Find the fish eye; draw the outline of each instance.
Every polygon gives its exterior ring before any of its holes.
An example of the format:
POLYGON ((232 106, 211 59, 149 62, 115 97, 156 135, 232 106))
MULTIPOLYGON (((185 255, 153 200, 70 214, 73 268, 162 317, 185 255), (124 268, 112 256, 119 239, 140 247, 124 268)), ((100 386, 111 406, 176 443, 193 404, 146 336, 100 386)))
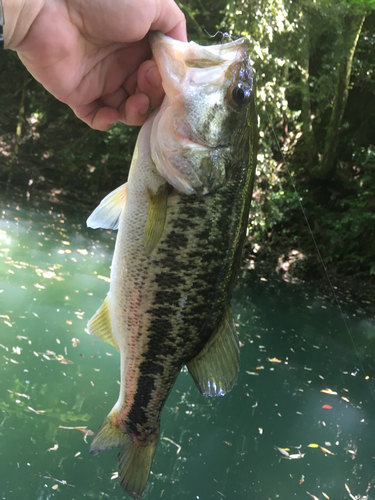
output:
POLYGON ((249 103, 250 99, 251 92, 251 88, 242 82, 236 82, 229 87, 228 92, 228 101, 232 108, 243 108, 249 103))

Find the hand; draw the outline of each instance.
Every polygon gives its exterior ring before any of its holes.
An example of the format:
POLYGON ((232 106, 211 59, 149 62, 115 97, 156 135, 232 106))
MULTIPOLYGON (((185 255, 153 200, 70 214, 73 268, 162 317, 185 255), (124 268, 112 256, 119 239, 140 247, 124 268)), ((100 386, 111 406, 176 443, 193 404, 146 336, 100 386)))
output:
POLYGON ((78 117, 95 129, 106 130, 117 120, 130 125, 141 125, 148 117, 150 108, 159 106, 164 95, 161 79, 155 63, 151 61, 152 53, 146 36, 149 30, 159 30, 179 40, 186 41, 186 29, 184 16, 173 0, 26 0, 13 23, 11 8, 13 0, 4 0, 5 30, 4 36, 6 47, 17 51, 21 60, 32 75, 50 92, 58 99, 68 104, 78 117))

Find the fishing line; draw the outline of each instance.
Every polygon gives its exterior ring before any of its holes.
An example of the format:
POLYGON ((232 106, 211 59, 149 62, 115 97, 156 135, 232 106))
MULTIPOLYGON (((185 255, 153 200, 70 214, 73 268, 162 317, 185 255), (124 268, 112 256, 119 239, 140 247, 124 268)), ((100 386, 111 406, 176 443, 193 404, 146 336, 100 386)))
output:
POLYGON ((275 142, 280 153, 287 171, 291 183, 303 215, 311 236, 321 264, 323 268, 334 298, 334 300, 339 310, 347 332, 351 341, 359 363, 361 371, 364 375, 372 397, 375 402, 375 395, 370 384, 369 379, 359 355, 359 352, 355 343, 341 306, 340 302, 336 293, 320 251, 312 230, 300 197, 290 171, 284 155, 279 145, 275 131, 267 110, 265 109, 272 131, 275 142))
POLYGON ((219 34, 222 36, 221 43, 222 44, 233 41, 232 37, 226 32, 218 31, 213 35, 211 35, 204 27, 203 30, 210 38, 214 38, 219 34))

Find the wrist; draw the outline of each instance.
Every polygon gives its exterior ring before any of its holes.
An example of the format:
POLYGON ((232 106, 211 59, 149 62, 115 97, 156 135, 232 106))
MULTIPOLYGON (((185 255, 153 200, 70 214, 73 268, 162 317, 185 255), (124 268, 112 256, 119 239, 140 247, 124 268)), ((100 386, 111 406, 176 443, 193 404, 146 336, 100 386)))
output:
POLYGON ((25 38, 32 24, 43 6, 43 0, 2 0, 4 19, 4 26, 3 30, 4 34, 4 48, 16 50, 25 38))

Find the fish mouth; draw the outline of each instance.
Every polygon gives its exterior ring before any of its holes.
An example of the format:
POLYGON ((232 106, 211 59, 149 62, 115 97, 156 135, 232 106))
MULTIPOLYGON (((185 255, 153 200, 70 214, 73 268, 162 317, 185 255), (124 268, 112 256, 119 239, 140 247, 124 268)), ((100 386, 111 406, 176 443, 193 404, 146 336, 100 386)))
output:
POLYGON ((250 51, 250 43, 248 39, 244 37, 234 41, 222 44, 215 45, 201 46, 193 42, 183 42, 171 38, 158 31, 148 33, 149 40, 153 55, 161 75, 164 89, 166 94, 171 98, 176 92, 186 76, 190 82, 198 85, 211 84, 221 86, 226 76, 226 70, 233 71, 233 65, 241 65, 250 51))
POLYGON ((193 42, 181 42, 165 35, 159 31, 151 31, 148 36, 152 51, 158 65, 158 61, 166 54, 173 57, 173 61, 181 61, 188 67, 192 67, 200 69, 217 66, 222 66, 226 63, 230 64, 236 61, 243 60, 245 53, 248 53, 250 49, 250 43, 248 39, 243 37, 233 41, 221 44, 201 46, 193 42))

